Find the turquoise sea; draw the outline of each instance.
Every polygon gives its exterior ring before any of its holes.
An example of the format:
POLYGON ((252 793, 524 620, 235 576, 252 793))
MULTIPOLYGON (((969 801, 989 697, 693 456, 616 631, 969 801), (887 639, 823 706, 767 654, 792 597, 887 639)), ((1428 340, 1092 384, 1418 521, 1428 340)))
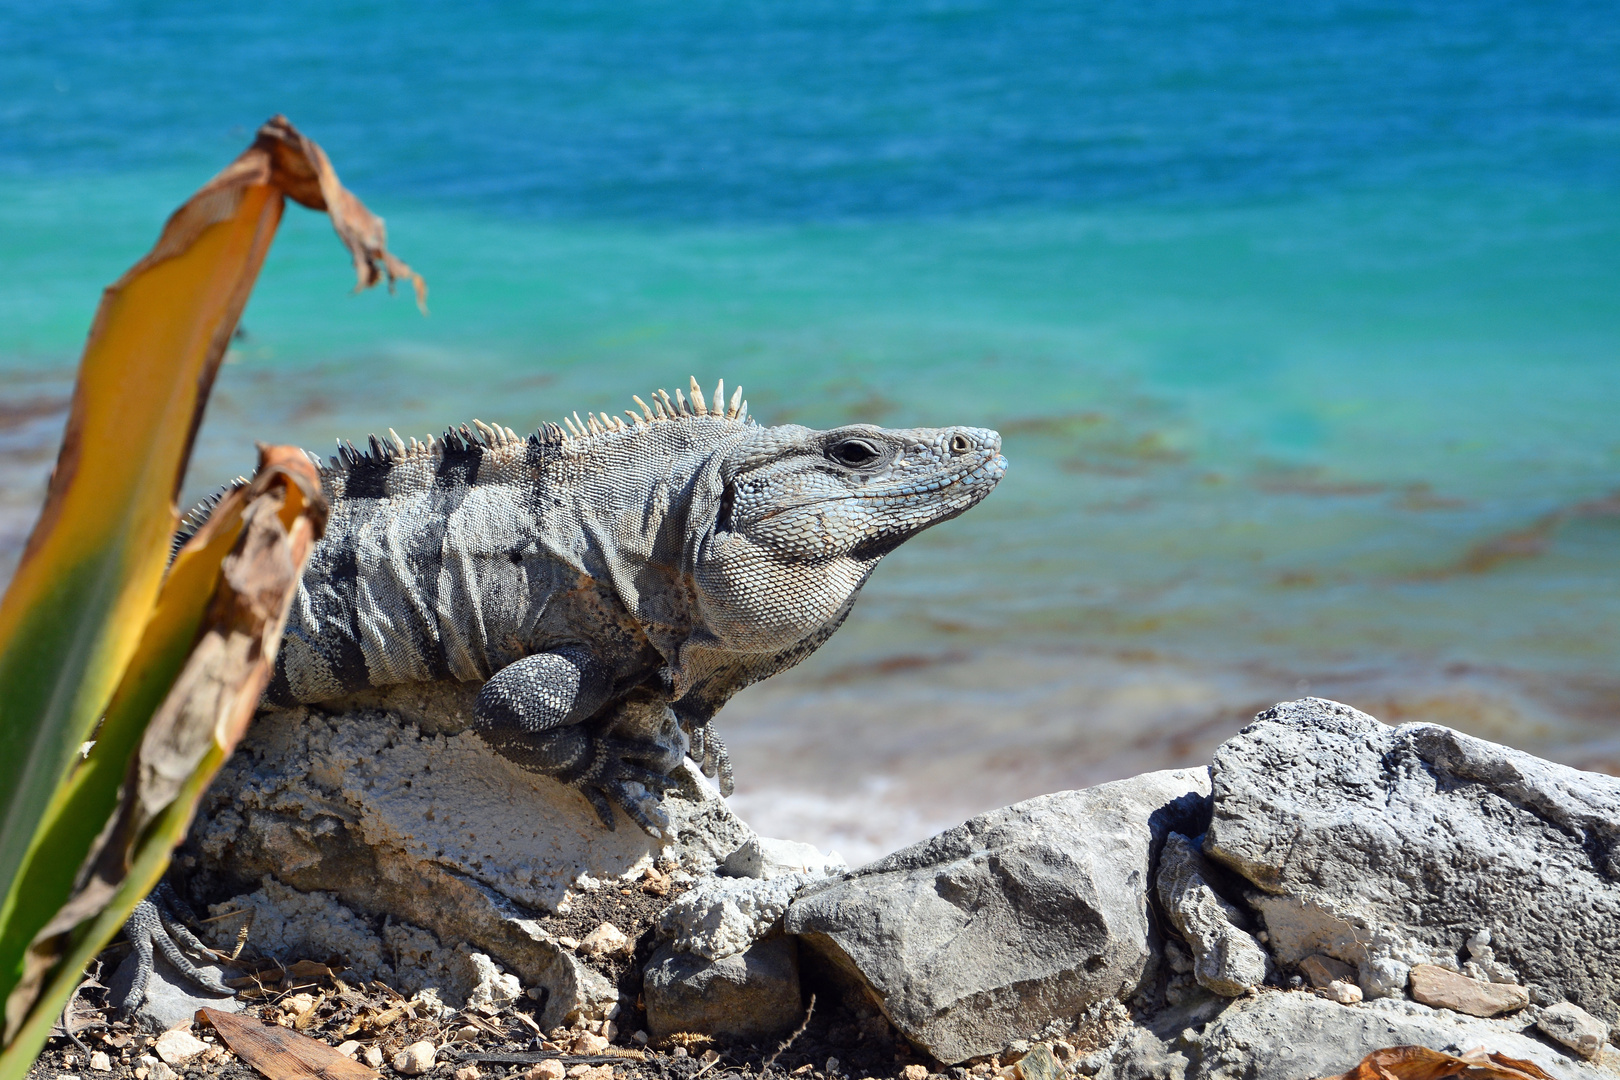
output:
POLYGON ((903 547, 879 569, 846 629, 800 670, 740 697, 727 713, 747 813, 859 854, 1025 793, 1196 760, 1260 706, 1309 690, 1397 720, 1433 718, 1588 767, 1620 772, 1620 25, 1603 2, 1477 3, 784 3, 458 5, 287 3, 231 12, 212 4, 0 3, 0 572, 10 572, 60 432, 61 402, 100 290, 148 248, 166 215, 280 111, 320 142, 432 289, 427 319, 404 296, 350 295, 347 259, 322 218, 291 208, 217 388, 188 487, 196 494, 250 466, 254 439, 324 448, 389 426, 416 436, 476 417, 522 429, 577 409, 618 410, 654 386, 739 381, 762 422, 990 425, 1002 431, 1012 471, 988 503, 903 547))

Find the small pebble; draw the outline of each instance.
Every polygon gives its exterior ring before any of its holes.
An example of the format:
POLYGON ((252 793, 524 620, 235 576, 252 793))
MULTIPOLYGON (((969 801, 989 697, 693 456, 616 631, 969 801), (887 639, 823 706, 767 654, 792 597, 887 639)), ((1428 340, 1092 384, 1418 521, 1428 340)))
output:
POLYGON ((1325 997, 1340 1004, 1347 1005, 1363 1002, 1363 992, 1357 984, 1339 980, 1334 980, 1329 982, 1322 992, 1325 997))
POLYGON ((477 1042, 480 1035, 480 1029, 471 1025, 467 1025, 460 1028, 455 1032, 453 1041, 466 1042, 477 1042))
POLYGON ((346 1040, 336 1047, 338 1053, 351 1059, 356 1058, 361 1049, 362 1044, 355 1040, 346 1040))
MULTIPOLYGON (((672 1052, 671 1056, 677 1058, 684 1058, 690 1055, 688 1051, 684 1046, 676 1046, 672 1052)), ((835 1062, 837 1059, 830 1059, 835 1062)))
POLYGON ((453 1074, 454 1080, 480 1080, 481 1073, 477 1066, 472 1064, 467 1064, 456 1069, 453 1074))
POLYGON ((597 1034, 586 1032, 581 1034, 574 1040, 571 1048, 573 1053, 577 1055, 589 1055, 598 1054, 609 1045, 608 1040, 597 1034))
POLYGON ((165 1063, 171 1066, 180 1065, 188 1062, 208 1049, 207 1045, 183 1029, 178 1028, 163 1033, 155 1042, 154 1049, 158 1057, 165 1063))
POLYGON ((380 1047, 374 1046, 370 1046, 365 1049, 361 1056, 368 1066, 374 1069, 380 1068, 384 1061, 384 1055, 380 1047))
POLYGON ((408 1046, 394 1056, 391 1062, 392 1067, 395 1071, 408 1076, 422 1075, 432 1069, 436 1060, 436 1049, 432 1043, 426 1040, 422 1040, 408 1046))
POLYGON ((107 1053, 100 1051, 96 1051, 91 1053, 89 1061, 89 1068, 95 1071, 106 1072, 111 1071, 112 1066, 110 1057, 107 1053))
POLYGON ((538 1062, 524 1074, 523 1080, 563 1080, 566 1071, 562 1063, 554 1059, 549 1059, 538 1062))
POLYGON ((591 1067, 582 1063, 574 1066, 568 1069, 566 1075, 573 1078, 581 1077, 586 1073, 590 1071, 591 1067))
POLYGON ((604 922, 578 943, 578 951, 586 955, 600 955, 611 956, 629 953, 633 947, 633 941, 611 922, 604 922))
POLYGON ((928 1076, 928 1070, 925 1065, 917 1064, 908 1064, 900 1071, 904 1080, 925 1080, 928 1076))

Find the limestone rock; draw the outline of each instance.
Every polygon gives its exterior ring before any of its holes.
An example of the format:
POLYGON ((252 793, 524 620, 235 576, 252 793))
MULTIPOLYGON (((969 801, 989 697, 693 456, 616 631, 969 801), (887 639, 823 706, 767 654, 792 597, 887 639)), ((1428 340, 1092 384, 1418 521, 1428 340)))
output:
POLYGON ((1324 988, 1335 982, 1354 982, 1356 972, 1352 966, 1334 958, 1323 954, 1313 954, 1304 958, 1299 965, 1301 971, 1314 987, 1324 988))
POLYGON ((408 1076, 420 1075, 431 1070, 436 1062, 436 1049, 432 1042, 423 1040, 408 1045, 394 1056, 390 1063, 395 1071, 408 1076))
MULTIPOLYGON (((213 995, 185 979, 159 952, 155 957, 151 977, 148 981, 145 997, 131 1019, 148 1030, 165 1031, 192 1020, 199 1008, 210 1008, 229 1013, 240 1012, 242 1007, 234 996, 213 995)), ((134 980, 136 961, 132 955, 126 957, 115 970, 108 984, 110 997, 114 1002, 123 1000, 134 980)), ((222 979, 235 977, 237 973, 228 971, 216 965, 198 963, 199 967, 222 979)))
POLYGON ((712 961, 740 953, 779 928, 781 918, 796 894, 810 883, 821 880, 821 875, 790 873, 766 879, 707 877, 660 912, 659 935, 670 938, 676 951, 696 953, 712 961))
POLYGON ((1209 881, 1212 874, 1202 854, 1192 840, 1178 833, 1170 833, 1158 863, 1157 892, 1168 918, 1194 951, 1194 978, 1205 988, 1226 997, 1240 997, 1263 983, 1267 972, 1267 957, 1257 942, 1242 928, 1243 916, 1237 908, 1216 893, 1209 881))
POLYGON ((1434 965, 1420 964, 1412 968, 1410 978, 1411 994, 1416 1001, 1438 1008, 1444 1008, 1478 1017, 1489 1017, 1521 1009, 1530 1003, 1527 988, 1512 984, 1483 982, 1434 965))
POLYGON ((788 935, 776 935, 756 943, 745 952, 710 961, 692 953, 678 952, 667 942, 652 955, 645 970, 643 993, 650 1037, 656 1041, 684 1031, 743 1041, 777 1038, 796 1027, 803 1015, 800 985, 797 941, 788 935))
POLYGON ((1323 994, 1327 999, 1343 1005, 1348 1005, 1358 1003, 1364 1000, 1364 994, 1358 984, 1348 981, 1335 979, 1328 982, 1323 989, 1323 994))
POLYGON ((609 1040, 598 1034, 590 1032, 583 1032, 573 1042, 570 1048, 572 1053, 576 1055, 587 1056, 601 1053, 609 1044, 609 1040))
POLYGON ((1262 913, 1275 959, 1290 965, 1318 952, 1354 964, 1367 997, 1401 995, 1413 964, 1455 965, 1463 947, 1489 949, 1490 978, 1515 979, 1546 998, 1570 1000, 1611 1023, 1620 1018, 1620 806, 1620 778, 1581 772, 1438 726, 1417 723, 1392 729, 1346 706, 1314 698, 1277 705, 1216 750, 1212 767, 1214 811, 1204 850, 1259 887, 1250 900, 1262 913))
MULTIPOLYGON (((1063 1075, 1063 1068, 1049 1048, 1043 1045, 1036 1047, 1016 1062, 1016 1070, 1019 1080, 1059 1080, 1063 1075)), ((927 1075, 924 1068, 923 1077, 927 1075)))
MULTIPOLYGON (((253 917, 251 936, 257 947, 281 956, 342 955, 356 978, 379 978, 405 993, 437 992, 460 1005, 501 1005, 516 999, 523 989, 517 976, 502 970, 489 956, 463 943, 449 948, 434 935, 408 922, 392 922, 376 935, 366 921, 327 892, 302 893, 267 876, 259 889, 210 906, 210 914, 219 917, 205 926, 217 947, 231 947, 248 911, 253 917)), ((616 988, 558 943, 542 935, 532 919, 513 919, 515 927, 533 929, 525 981, 550 991, 540 1021, 547 1027, 570 1023, 577 1018, 597 1019, 618 1001, 616 988)))
POLYGON ((836 853, 826 854, 810 844, 757 836, 753 836, 728 857, 721 868, 731 876, 766 880, 792 874, 822 877, 846 872, 849 868, 843 858, 836 853))
MULTIPOLYGON (((613 880, 638 874, 658 861, 675 861, 694 874, 708 873, 753 835, 688 761, 662 803, 671 818, 670 840, 654 840, 622 816, 616 832, 604 830, 588 802, 575 789, 523 770, 464 729, 467 718, 442 692, 432 700, 387 702, 393 711, 369 708, 333 715, 316 708, 261 713, 205 797, 181 863, 215 890, 276 884, 305 895, 322 894, 356 915, 358 952, 340 950, 361 968, 371 924, 386 918, 428 934, 446 953, 464 947, 489 958, 525 985, 549 990, 544 1026, 599 1017, 617 998, 613 988, 543 932, 534 915, 558 911, 579 879, 613 880)), ((356 927, 323 927, 309 911, 292 921, 313 936, 356 927)), ((391 958, 391 949, 378 949, 374 968, 391 958)))
POLYGON ((579 951, 587 955, 612 955, 627 954, 633 949, 633 943, 629 937, 611 922, 604 922, 584 938, 579 945, 579 951))
POLYGON ((1203 769, 1154 773, 1092 788, 1043 796, 977 817, 838 879, 812 887, 791 904, 785 926, 847 978, 855 979, 905 1037, 947 1064, 999 1051, 1015 1039, 1037 1039, 1049 1025, 1065 1026, 1091 1003, 1134 994, 1148 969, 1152 928, 1147 893, 1154 849, 1172 829, 1198 834, 1209 782, 1203 769))
POLYGON ((1584 1059, 1599 1059, 1608 1037, 1608 1025, 1570 1002, 1560 1002, 1539 1011, 1535 1021, 1537 1028, 1544 1034, 1567 1047, 1584 1059))
POLYGON ((1558 1080, 1612 1080, 1612 1073, 1571 1059, 1539 1039, 1524 1034, 1522 1022, 1473 1018, 1403 1000, 1385 999, 1348 1007, 1311 994, 1264 990, 1255 996, 1234 1000, 1205 996, 1200 1002, 1127 1027, 1104 1048, 1087 1056, 1083 1068, 1095 1068, 1096 1080, 1309 1080, 1348 1071, 1371 1051, 1407 1043, 1455 1053, 1481 1045, 1511 1057, 1529 1060, 1558 1080))
POLYGON ((158 1037, 153 1046, 154 1051, 160 1059, 171 1066, 182 1065, 208 1050, 208 1045, 182 1028, 175 1028, 166 1031, 158 1037))

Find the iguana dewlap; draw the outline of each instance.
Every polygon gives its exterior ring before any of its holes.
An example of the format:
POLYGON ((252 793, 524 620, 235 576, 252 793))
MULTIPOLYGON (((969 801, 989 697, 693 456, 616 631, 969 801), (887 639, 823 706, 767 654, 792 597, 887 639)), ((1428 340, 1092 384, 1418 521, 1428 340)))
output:
POLYGON ((838 628, 877 561, 909 537, 972 507, 998 483, 1006 468, 997 432, 973 427, 890 429, 858 424, 824 432, 794 425, 763 427, 749 419, 739 391, 726 405, 721 386, 709 402, 693 380, 690 397, 660 393, 622 420, 603 415, 543 427, 528 437, 481 423, 424 443, 371 439, 369 452, 347 446, 321 470, 332 512, 325 537, 312 553, 290 613, 267 703, 318 703, 393 684, 447 680, 481 683, 473 727, 492 747, 525 767, 575 784, 613 828, 611 800, 655 836, 665 821, 656 797, 688 749, 729 792, 729 765, 709 721, 736 691, 802 661, 838 628))

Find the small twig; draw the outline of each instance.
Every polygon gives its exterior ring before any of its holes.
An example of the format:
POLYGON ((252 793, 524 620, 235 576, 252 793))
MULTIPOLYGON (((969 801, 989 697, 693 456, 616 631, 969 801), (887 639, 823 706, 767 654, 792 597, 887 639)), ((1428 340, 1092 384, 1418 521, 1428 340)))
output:
POLYGON ((88 1047, 76 1034, 72 1029, 72 1010, 84 983, 81 979, 74 987, 67 1002, 64 1006, 59 1022, 61 1033, 74 1043, 77 1048, 88 1056, 90 1052, 88 1047))
POLYGON ((816 995, 812 993, 810 997, 806 1015, 800 1025, 784 1040, 777 1047, 769 1057, 761 1063, 761 1076, 763 1077, 768 1069, 774 1064, 779 1056, 792 1045, 797 1038, 805 1032, 813 1016, 816 999, 816 995))
POLYGON ((192 920, 198 924, 203 924, 221 921, 244 914, 248 916, 247 921, 250 926, 257 909, 252 907, 247 907, 227 911, 212 916, 196 918, 192 920))

